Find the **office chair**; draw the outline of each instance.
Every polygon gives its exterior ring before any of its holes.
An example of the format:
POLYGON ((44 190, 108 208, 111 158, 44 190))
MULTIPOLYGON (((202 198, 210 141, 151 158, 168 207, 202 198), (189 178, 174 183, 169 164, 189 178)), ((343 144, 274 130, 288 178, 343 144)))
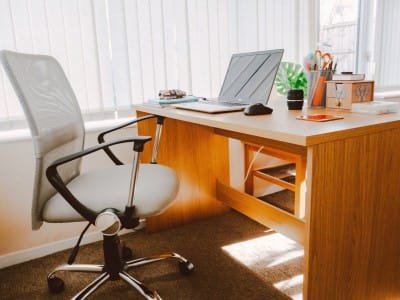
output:
POLYGON ((36 158, 35 182, 32 209, 32 229, 38 230, 43 222, 61 223, 85 221, 89 222, 79 238, 76 246, 71 253, 68 263, 58 267, 47 276, 49 290, 54 293, 61 292, 64 288, 64 281, 54 275, 60 271, 85 272, 100 273, 100 276, 75 295, 73 299, 84 299, 108 280, 122 279, 132 286, 147 299, 161 299, 157 292, 151 290, 127 272, 129 269, 166 259, 177 260, 181 273, 187 275, 194 269, 193 264, 178 254, 172 253, 129 260, 130 250, 119 241, 118 232, 123 228, 131 229, 137 227, 140 219, 160 214, 172 203, 178 190, 179 183, 176 173, 170 168, 156 163, 159 143, 163 122, 163 117, 153 115, 145 116, 104 132, 98 136, 99 144, 87 149, 83 149, 85 134, 84 125, 79 106, 73 91, 59 63, 51 56, 25 54, 2 50, 0 56, 5 70, 18 96, 27 119, 33 140, 36 158), (156 119, 157 123, 151 164, 140 164, 140 157, 145 145, 152 137, 140 136, 106 142, 104 136, 109 133, 135 123, 150 119, 156 119), (83 235, 91 224, 101 231, 103 235, 104 265, 73 264, 83 235), (104 169, 80 173, 81 158, 100 150, 104 151, 116 165, 104 169), (115 155, 109 147, 123 143, 133 143, 133 163, 125 166, 115 155))

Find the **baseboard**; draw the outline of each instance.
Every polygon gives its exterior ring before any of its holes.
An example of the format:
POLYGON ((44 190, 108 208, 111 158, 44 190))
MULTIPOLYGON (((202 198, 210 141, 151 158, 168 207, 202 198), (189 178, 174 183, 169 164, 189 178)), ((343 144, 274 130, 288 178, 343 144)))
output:
MULTIPOLYGON (((64 250, 69 249, 75 246, 78 237, 73 237, 75 238, 71 238, 50 243, 45 244, 40 246, 22 250, 14 252, 0 256, 0 269, 17 264, 45 256, 51 254, 64 250)), ((97 241, 102 240, 102 234, 99 232, 92 232, 87 234, 86 233, 82 240, 81 245, 89 244, 97 241)), ((119 234, 121 235, 132 232, 131 230, 122 229, 119 234)))

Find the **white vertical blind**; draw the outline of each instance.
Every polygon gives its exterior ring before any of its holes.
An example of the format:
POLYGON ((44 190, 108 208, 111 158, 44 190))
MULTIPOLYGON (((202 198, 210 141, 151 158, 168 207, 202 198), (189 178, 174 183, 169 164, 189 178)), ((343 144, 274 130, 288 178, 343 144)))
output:
MULTIPOLYGON (((200 96, 217 96, 231 55, 236 52, 253 51, 277 48, 285 48, 284 60, 300 62, 304 54, 304 42, 299 38, 308 40, 309 22, 305 22, 299 14, 299 4, 304 5, 313 0, 254 0, 58 0, 0 0, 0 48, 32 53, 50 54, 60 61, 73 87, 84 114, 122 109, 157 95, 160 89, 178 88, 200 96)), ((21 108, 3 72, 0 72, 0 120, 22 118, 21 108)))
MULTIPOLYGON (((49 54, 57 58, 62 65, 74 89, 83 112, 99 111, 107 107, 112 107, 107 101, 113 93, 107 92, 107 87, 111 85, 112 80, 108 74, 110 68, 104 67, 109 59, 107 52, 107 47, 103 48, 99 47, 97 31, 102 29, 95 21, 94 3, 98 5, 104 1, 75 0, 0 0, 0 49, 14 50, 29 53, 49 54)), ((0 82, 0 116, 2 120, 23 118, 21 107, 4 73, 1 69, 0 82)))
POLYGON ((399 32, 400 24, 400 20, 399 16, 400 12, 400 1, 396 0, 387 0, 383 1, 377 1, 376 31, 375 40, 375 63, 376 67, 375 72, 375 81, 378 88, 385 90, 395 89, 400 90, 400 76, 399 72, 400 68, 400 62, 397 58, 400 53, 400 36, 399 32))

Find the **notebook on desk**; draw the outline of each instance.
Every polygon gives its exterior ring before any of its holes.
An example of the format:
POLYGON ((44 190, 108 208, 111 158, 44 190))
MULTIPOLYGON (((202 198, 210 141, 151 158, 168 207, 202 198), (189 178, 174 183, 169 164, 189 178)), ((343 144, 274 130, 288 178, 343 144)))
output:
POLYGON ((180 109, 185 109, 209 113, 218 113, 243 110, 248 105, 261 102, 266 105, 268 101, 273 85, 284 51, 283 49, 278 49, 274 50, 270 50, 254 52, 233 54, 230 61, 219 95, 217 99, 212 99, 191 103, 184 103, 172 105, 180 109))

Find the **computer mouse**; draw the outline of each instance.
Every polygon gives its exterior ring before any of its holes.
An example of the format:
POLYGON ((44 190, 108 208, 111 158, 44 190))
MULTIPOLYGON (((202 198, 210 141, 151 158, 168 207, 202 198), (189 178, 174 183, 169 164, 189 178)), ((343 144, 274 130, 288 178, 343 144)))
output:
POLYGON ((273 111, 273 109, 264 105, 265 104, 260 103, 256 103, 250 105, 245 108, 244 113, 246 115, 260 115, 271 114, 273 111))

